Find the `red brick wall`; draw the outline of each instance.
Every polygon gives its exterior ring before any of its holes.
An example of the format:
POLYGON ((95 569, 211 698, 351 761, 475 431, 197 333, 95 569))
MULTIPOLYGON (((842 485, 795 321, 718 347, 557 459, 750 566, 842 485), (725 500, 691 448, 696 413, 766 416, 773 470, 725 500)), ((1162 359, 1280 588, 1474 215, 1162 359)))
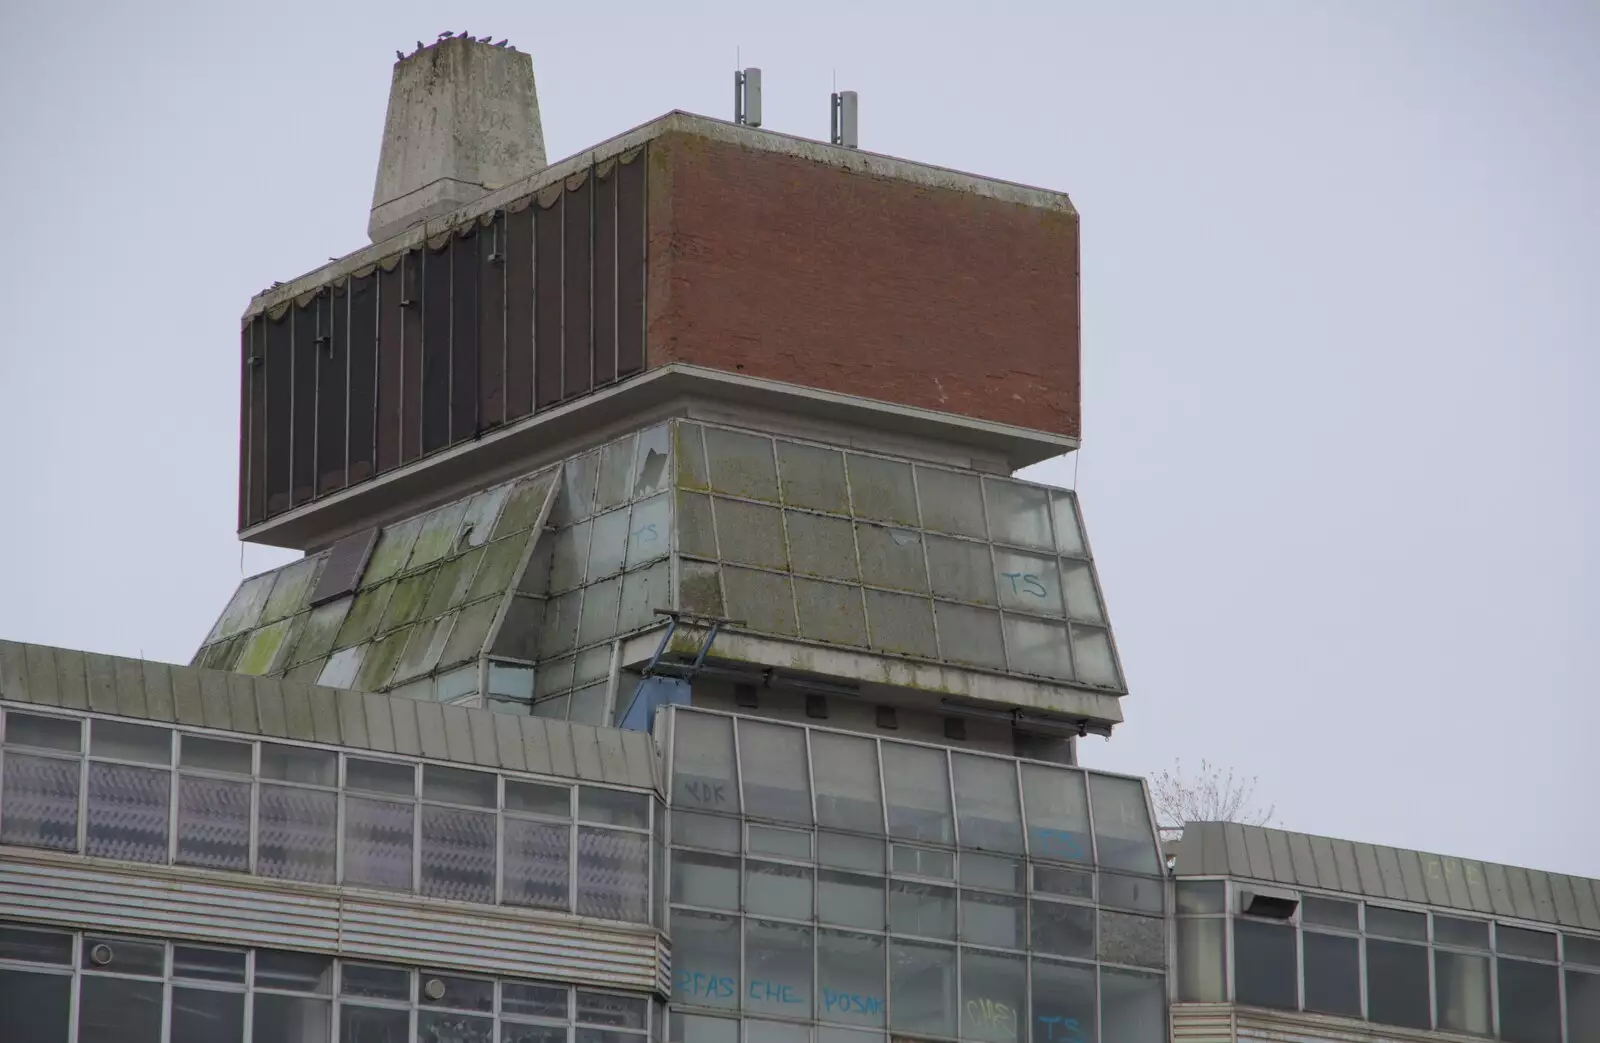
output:
POLYGON ((1075 215, 845 171, 825 164, 672 133, 650 143, 647 364, 690 363, 1070 435, 1079 435, 1078 227, 1075 215))

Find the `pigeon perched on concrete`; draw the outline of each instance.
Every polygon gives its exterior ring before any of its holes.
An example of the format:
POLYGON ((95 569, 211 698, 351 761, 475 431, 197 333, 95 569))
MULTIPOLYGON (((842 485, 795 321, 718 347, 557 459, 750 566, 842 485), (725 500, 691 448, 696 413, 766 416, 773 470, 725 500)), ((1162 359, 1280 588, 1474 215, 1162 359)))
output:
POLYGON ((453 32, 447 30, 439 34, 437 38, 439 40, 443 40, 454 36, 453 32))
POLYGON ((504 48, 508 45, 508 39, 503 39, 494 44, 495 47, 504 48))
POLYGON ((397 60, 404 60, 405 56, 403 52, 397 49, 395 53, 397 60))
POLYGON ((425 45, 419 40, 417 43, 417 51, 424 49, 425 45))
POLYGON ((489 44, 492 39, 492 34, 478 40, 477 42, 485 44, 489 44))

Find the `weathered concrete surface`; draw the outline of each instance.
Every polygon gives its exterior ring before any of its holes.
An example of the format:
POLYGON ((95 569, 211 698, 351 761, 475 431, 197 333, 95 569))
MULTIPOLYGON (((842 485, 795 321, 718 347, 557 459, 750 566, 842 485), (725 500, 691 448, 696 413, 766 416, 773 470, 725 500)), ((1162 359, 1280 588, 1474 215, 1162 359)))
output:
POLYGON ((374 243, 474 201, 507 184, 527 177, 546 167, 546 155, 530 55, 457 36, 422 49, 395 63, 368 233, 374 243))

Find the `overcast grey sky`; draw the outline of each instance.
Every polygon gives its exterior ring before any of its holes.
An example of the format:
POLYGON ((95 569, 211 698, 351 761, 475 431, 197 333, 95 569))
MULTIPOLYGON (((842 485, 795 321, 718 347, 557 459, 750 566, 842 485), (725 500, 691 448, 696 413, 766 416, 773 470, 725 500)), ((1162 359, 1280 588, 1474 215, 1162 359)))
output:
MULTIPOLYGON (((1144 773, 1203 756, 1254 775, 1286 828, 1600 876, 1600 715, 1594 678, 1600 620, 1593 399, 1600 388, 1600 5, 1563 3, 931 4, 458 3, 92 4, 8 4, 0 15, 0 185, 7 199, 0 311, 0 637, 186 662, 241 576, 235 521, 237 318, 253 293, 362 245, 393 54, 446 29, 507 37, 533 57, 552 160, 677 107, 727 118, 735 56, 764 69, 767 127, 825 138, 831 83, 860 92, 863 148, 1070 192, 1082 214, 1085 436, 1077 477, 1130 685, 1124 728, 1083 750, 1086 763, 1144 773)), ((242 566, 252 574, 287 560, 284 552, 247 547, 242 566)), ((1027 476, 1069 485, 1071 458, 1035 467, 1027 476)))

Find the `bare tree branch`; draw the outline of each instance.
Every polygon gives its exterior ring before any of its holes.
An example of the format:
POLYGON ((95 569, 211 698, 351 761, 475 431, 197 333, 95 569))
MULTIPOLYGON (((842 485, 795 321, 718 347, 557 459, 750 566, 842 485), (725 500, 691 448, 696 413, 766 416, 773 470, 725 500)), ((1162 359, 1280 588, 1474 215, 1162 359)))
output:
POLYGON ((1264 826, 1272 824, 1276 805, 1261 807, 1255 800, 1256 777, 1237 778, 1233 770, 1214 766, 1202 758, 1197 774, 1186 776, 1180 760, 1175 760, 1172 768, 1159 773, 1151 779, 1151 795, 1163 839, 1177 839, 1185 823, 1192 821, 1225 821, 1264 826))

